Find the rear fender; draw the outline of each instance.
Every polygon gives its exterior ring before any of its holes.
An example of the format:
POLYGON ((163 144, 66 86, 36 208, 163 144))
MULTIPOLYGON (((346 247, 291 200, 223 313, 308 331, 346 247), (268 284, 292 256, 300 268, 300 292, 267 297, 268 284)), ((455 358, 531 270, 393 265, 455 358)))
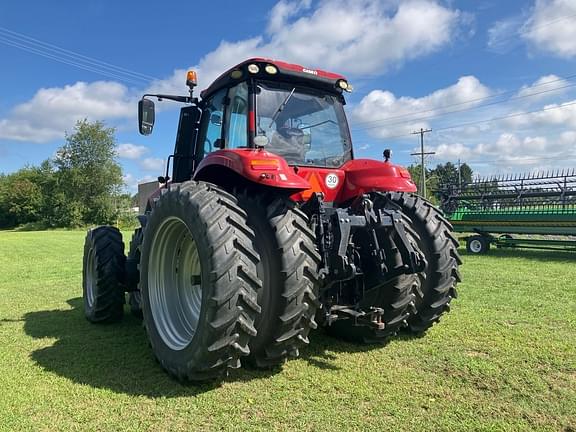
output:
POLYGON ((225 149, 215 151, 207 155, 198 166, 193 177, 196 180, 205 180, 226 187, 232 178, 241 179, 255 185, 286 190, 296 192, 309 189, 310 185, 306 180, 295 174, 294 169, 290 167, 284 159, 274 154, 261 149, 225 149))
POLYGON ((410 174, 406 168, 391 163, 367 159, 357 159, 349 161, 340 168, 345 172, 345 181, 340 190, 336 201, 340 203, 348 201, 358 196, 366 193, 378 191, 383 192, 395 191, 396 192, 417 192, 416 184, 412 180, 410 174))

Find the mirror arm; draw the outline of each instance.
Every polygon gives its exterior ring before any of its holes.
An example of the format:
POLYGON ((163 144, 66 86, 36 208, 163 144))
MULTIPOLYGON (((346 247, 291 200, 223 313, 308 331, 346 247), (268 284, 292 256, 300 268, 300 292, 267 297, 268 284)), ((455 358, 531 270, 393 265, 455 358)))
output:
POLYGON ((187 96, 170 95, 160 94, 146 94, 142 97, 144 98, 148 96, 149 97, 155 97, 159 100, 157 101, 161 101, 164 99, 172 100, 177 102, 197 104, 198 103, 198 99, 193 97, 187 96))

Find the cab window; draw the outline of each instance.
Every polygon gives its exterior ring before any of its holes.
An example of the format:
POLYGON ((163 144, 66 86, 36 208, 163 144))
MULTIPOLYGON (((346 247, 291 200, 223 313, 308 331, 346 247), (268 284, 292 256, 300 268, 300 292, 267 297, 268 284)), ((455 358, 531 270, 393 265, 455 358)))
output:
POLYGON ((218 145, 222 138, 222 132, 224 105, 227 89, 222 89, 215 94, 207 101, 203 111, 203 115, 201 124, 200 137, 204 137, 204 143, 200 142, 200 146, 201 158, 219 148, 218 145))
POLYGON ((226 148, 243 148, 247 147, 247 122, 248 100, 248 86, 246 82, 242 82, 236 86, 231 88, 228 93, 229 105, 226 116, 227 133, 225 136, 226 148))

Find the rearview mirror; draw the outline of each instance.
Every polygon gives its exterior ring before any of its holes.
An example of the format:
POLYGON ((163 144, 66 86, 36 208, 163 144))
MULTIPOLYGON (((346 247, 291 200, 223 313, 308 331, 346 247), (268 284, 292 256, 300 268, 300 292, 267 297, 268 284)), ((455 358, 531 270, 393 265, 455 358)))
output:
POLYGON ((216 113, 211 114, 210 119, 210 123, 215 125, 217 126, 221 126, 222 124, 222 115, 218 112, 216 113))
POLYGON ((142 98, 138 103, 138 112, 139 130, 140 134, 145 135, 149 135, 152 133, 155 120, 155 109, 154 102, 148 99, 142 98))

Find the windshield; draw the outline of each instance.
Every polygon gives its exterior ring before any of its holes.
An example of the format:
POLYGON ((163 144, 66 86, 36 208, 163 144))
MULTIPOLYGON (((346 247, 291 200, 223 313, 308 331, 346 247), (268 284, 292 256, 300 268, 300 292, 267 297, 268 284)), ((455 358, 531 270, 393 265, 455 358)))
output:
POLYGON ((269 141, 267 150, 284 158, 291 165, 306 165, 328 167, 338 167, 347 161, 351 159, 351 146, 346 122, 342 104, 337 96, 312 92, 288 85, 280 87, 276 84, 258 83, 256 111, 257 115, 257 135, 265 135, 269 141))

